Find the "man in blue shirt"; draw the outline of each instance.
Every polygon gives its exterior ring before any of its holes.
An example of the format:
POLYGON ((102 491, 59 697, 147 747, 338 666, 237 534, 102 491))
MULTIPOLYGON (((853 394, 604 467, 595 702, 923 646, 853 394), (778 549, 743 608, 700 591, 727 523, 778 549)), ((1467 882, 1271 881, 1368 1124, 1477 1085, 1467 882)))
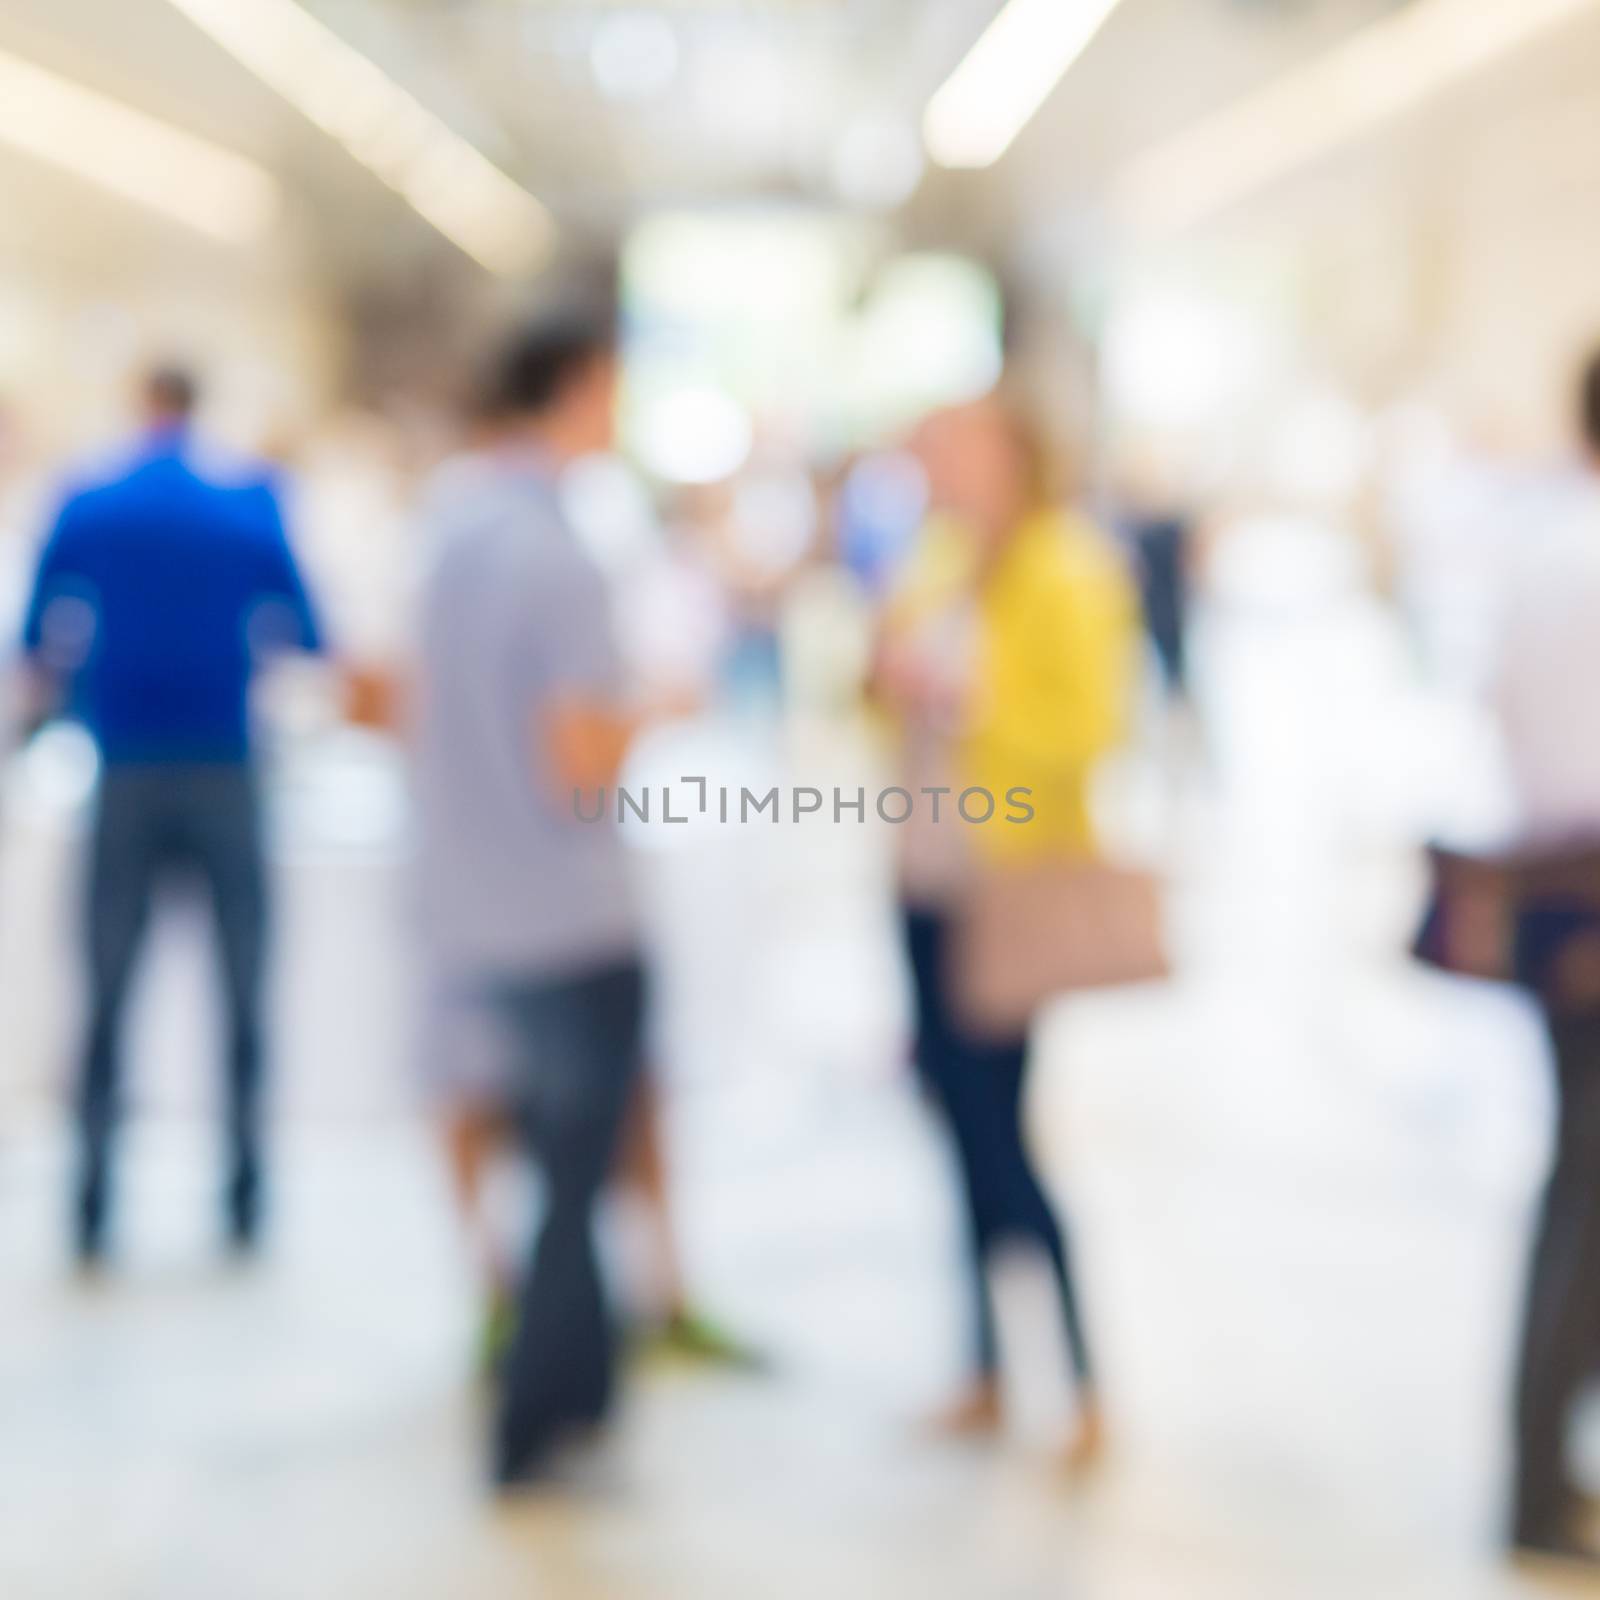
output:
POLYGON ((210 895, 218 932, 230 1019, 226 1105, 229 1155, 225 1216, 232 1244, 246 1249, 256 1241, 260 1210, 261 976, 266 916, 266 887, 249 727, 249 682, 273 648, 321 649, 320 629, 289 548, 275 494, 263 468, 225 470, 207 459, 189 431, 197 387, 188 372, 165 367, 150 374, 143 387, 144 434, 114 469, 69 491, 42 553, 24 628, 24 648, 43 684, 62 695, 96 740, 103 769, 90 849, 88 911, 89 1019, 78 1086, 80 1154, 75 1223, 79 1259, 95 1263, 104 1253, 120 1073, 118 1034, 131 974, 157 889, 175 874, 198 878, 210 895))

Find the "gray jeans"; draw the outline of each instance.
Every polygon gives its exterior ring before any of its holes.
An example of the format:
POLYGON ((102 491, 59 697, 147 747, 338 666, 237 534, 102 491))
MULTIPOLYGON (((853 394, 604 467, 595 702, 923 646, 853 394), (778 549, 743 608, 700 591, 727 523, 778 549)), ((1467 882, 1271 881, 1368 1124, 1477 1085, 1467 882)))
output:
POLYGON ((262 1069, 261 984, 267 913, 266 885, 255 783, 244 765, 111 766, 104 772, 94 820, 88 874, 89 1015, 79 1080, 78 1111, 82 1158, 78 1223, 84 1243, 94 1244, 104 1226, 122 1077, 120 1034, 130 982, 158 892, 171 881, 191 880, 203 888, 212 907, 228 1021, 224 1098, 229 1162, 228 1203, 233 1224, 246 1228, 253 1223, 260 1178, 260 1110, 262 1069))

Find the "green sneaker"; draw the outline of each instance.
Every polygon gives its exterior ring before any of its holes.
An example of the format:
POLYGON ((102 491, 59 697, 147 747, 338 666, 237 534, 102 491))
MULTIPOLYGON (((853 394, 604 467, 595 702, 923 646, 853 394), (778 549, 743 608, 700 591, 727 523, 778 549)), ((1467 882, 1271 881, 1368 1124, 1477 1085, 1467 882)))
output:
POLYGON ((689 1307, 675 1312, 651 1332, 645 1347, 646 1355, 720 1367, 752 1373, 769 1371, 770 1363, 765 1354, 742 1342, 702 1314, 689 1307))
POLYGON ((489 1295, 478 1335, 476 1358, 477 1371, 482 1380, 491 1381, 497 1376, 508 1353, 515 1334, 517 1322, 517 1307, 513 1296, 496 1289, 489 1295))

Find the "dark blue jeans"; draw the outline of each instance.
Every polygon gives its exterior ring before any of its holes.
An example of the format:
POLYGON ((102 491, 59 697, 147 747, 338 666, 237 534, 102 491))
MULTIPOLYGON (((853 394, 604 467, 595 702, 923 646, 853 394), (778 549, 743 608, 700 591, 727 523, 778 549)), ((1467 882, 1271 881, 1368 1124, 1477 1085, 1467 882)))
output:
POLYGON ((1080 1383, 1091 1382, 1091 1363, 1062 1230, 1035 1172, 1026 1145, 1022 1120, 1027 1040, 992 1042, 971 1037, 950 1010, 946 970, 949 924, 943 916, 909 909, 905 917, 906 944, 914 985, 918 1069, 948 1121, 959 1162, 967 1220, 976 1363, 981 1374, 993 1375, 997 1362, 997 1345, 986 1271, 991 1250, 1006 1239, 1032 1244, 1043 1250, 1057 1280, 1072 1366, 1080 1383))
POLYGON ((610 1403, 615 1346, 593 1236, 596 1203, 612 1166, 627 1103, 642 1054, 644 984, 640 967, 629 961, 579 975, 501 983, 491 993, 514 1030, 517 1053, 513 1107, 525 1144, 545 1179, 545 1205, 521 1289, 516 1332, 504 1367, 494 1466, 500 1482, 512 1482, 537 1469, 541 1456, 564 1430, 600 1420, 610 1403))
POLYGON ((88 881, 89 1014, 77 1095, 81 1154, 78 1224, 81 1244, 94 1249, 104 1230, 122 1077, 120 1038, 127 993, 156 897, 167 883, 189 879, 204 888, 212 908, 227 1006, 228 1034, 224 1098, 229 1161, 228 1202, 231 1223, 239 1233, 253 1228, 260 1181, 260 1116, 262 1065, 261 984, 268 907, 255 783, 246 766, 222 765, 108 766, 103 775, 93 826, 88 881))

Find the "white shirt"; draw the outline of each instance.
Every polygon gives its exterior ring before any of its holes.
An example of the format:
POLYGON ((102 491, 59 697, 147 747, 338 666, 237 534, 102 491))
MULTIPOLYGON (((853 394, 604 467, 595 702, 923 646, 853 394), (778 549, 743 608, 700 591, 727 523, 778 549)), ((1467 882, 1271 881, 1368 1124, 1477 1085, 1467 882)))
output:
POLYGON ((1600 484, 1595 484, 1546 531, 1535 532, 1509 578, 1492 689, 1501 724, 1523 833, 1531 842, 1600 841, 1600 484))

